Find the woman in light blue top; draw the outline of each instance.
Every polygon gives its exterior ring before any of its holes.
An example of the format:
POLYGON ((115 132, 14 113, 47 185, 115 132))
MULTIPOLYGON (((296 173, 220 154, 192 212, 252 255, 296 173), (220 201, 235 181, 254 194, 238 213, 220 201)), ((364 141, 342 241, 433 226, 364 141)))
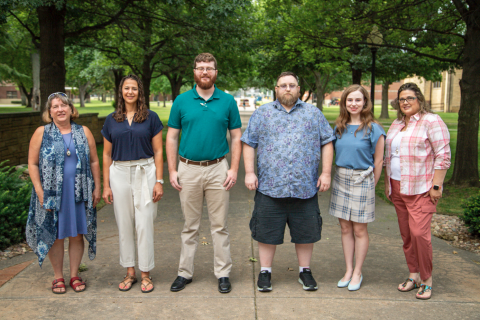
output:
POLYGON ((336 121, 335 133, 337 138, 334 142, 336 170, 332 188, 329 213, 339 219, 342 235, 342 243, 346 265, 346 271, 344 276, 338 283, 338 287, 348 287, 351 292, 360 289, 363 278, 361 270, 368 250, 369 242, 367 223, 375 220, 375 187, 381 174, 383 161, 385 133, 382 127, 373 117, 371 102, 367 92, 361 85, 351 85, 343 92, 340 103, 340 114, 336 121), (352 265, 355 256, 355 269, 352 265))

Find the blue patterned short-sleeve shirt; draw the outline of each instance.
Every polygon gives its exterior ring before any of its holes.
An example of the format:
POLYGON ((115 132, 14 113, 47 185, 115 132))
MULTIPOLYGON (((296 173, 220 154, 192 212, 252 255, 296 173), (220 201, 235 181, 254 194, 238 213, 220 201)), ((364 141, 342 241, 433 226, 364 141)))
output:
POLYGON ((318 169, 321 158, 321 147, 336 139, 333 131, 328 122, 320 110, 314 106, 299 100, 289 113, 277 100, 262 106, 253 113, 250 119, 246 130, 242 136, 241 140, 253 148, 257 148, 258 184, 258 191, 273 198, 282 198, 291 197, 305 199, 313 197, 319 190, 316 186, 319 174, 318 169))

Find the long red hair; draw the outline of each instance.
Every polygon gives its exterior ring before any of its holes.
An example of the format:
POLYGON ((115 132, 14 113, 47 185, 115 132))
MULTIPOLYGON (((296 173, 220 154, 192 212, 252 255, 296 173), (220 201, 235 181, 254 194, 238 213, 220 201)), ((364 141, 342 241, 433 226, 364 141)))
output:
POLYGON ((336 130, 336 134, 341 138, 342 134, 345 132, 347 123, 351 120, 350 114, 346 107, 346 101, 349 94, 353 92, 359 91, 363 95, 364 99, 364 105, 362 110, 360 116, 361 123, 355 132, 355 137, 357 132, 361 131, 363 128, 368 127, 368 130, 365 130, 365 135, 369 130, 371 132, 372 122, 379 124, 374 118, 372 111, 372 104, 368 93, 365 88, 358 84, 354 84, 346 88, 342 94, 340 102, 340 113, 339 117, 335 120, 336 130))

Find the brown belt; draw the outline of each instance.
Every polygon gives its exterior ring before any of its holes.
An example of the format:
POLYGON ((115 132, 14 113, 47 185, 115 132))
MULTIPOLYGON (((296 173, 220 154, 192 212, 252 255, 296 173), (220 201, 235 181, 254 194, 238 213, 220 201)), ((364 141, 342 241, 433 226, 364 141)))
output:
POLYGON ((180 161, 185 163, 188 164, 203 166, 207 166, 219 163, 221 161, 226 158, 226 155, 223 156, 217 159, 208 161, 192 161, 179 156, 180 161))

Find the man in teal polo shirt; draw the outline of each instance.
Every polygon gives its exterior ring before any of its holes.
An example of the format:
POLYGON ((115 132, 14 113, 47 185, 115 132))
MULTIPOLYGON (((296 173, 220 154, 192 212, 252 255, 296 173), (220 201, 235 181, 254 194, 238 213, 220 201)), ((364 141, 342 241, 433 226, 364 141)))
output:
POLYGON ((196 84, 193 89, 177 97, 172 107, 168 124, 168 130, 166 142, 166 149, 170 182, 173 187, 179 191, 181 205, 185 221, 181 236, 182 244, 178 275, 171 287, 171 291, 179 291, 185 288, 186 284, 191 283, 194 269, 194 257, 198 242, 198 231, 203 208, 203 199, 206 198, 214 249, 214 273, 218 280, 218 288, 221 293, 227 293, 231 291, 229 276, 232 264, 228 229, 226 225, 229 201, 229 191, 236 183, 241 151, 241 120, 236 102, 232 96, 221 91, 214 84, 218 73, 216 59, 210 53, 202 53, 194 59, 194 77, 196 84), (229 148, 226 135, 228 129, 230 133, 232 153, 230 170, 226 158, 229 148), (178 138, 182 130, 182 140, 178 151, 178 138), (177 173, 177 149, 180 160, 177 173))

